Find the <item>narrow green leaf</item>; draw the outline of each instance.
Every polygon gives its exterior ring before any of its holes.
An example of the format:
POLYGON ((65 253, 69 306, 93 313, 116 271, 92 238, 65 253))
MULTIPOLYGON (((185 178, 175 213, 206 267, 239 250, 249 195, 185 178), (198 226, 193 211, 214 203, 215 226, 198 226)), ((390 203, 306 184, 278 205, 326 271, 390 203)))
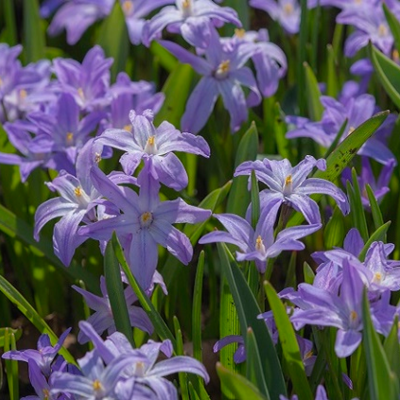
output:
POLYGON ((264 287, 274 318, 278 331, 284 359, 285 359, 289 375, 292 381, 293 387, 300 400, 313 400, 313 396, 308 382, 295 333, 292 325, 287 314, 286 309, 273 287, 269 282, 265 282, 264 287))
POLYGON ((308 15, 309 11, 307 5, 307 0, 300 0, 301 10, 300 28, 299 39, 298 53, 297 68, 297 82, 298 104, 300 111, 300 115, 304 116, 304 106, 307 100, 306 97, 305 72, 303 66, 306 61, 306 49, 308 37, 308 15))
POLYGON ((39 5, 38 0, 23 0, 23 30, 25 62, 28 63, 38 61, 44 58, 45 54, 45 36, 44 31, 39 13, 39 5))
POLYGON ((134 347, 132 327, 131 326, 128 310, 121 278, 121 273, 118 261, 114 252, 112 241, 109 241, 106 247, 104 259, 104 271, 107 290, 111 308, 117 331, 118 331, 124 334, 134 347))
POLYGON ((363 341, 367 364, 369 391, 371 400, 379 400, 383 399, 392 400, 397 400, 400 394, 398 381, 391 369, 378 335, 375 330, 372 321, 370 313, 370 307, 366 291, 364 291, 363 300, 363 341))
MULTIPOLYGON (((250 201, 250 194, 248 190, 248 176, 239 176, 234 178, 228 200, 226 209, 228 213, 233 213, 240 216, 244 216, 250 201)), ((258 147, 258 132, 255 124, 253 121, 250 127, 241 139, 235 159, 235 167, 236 167, 245 161, 252 161, 256 160, 258 147)))
POLYGON ((63 274, 74 280, 83 280, 90 291, 94 293, 98 293, 98 288, 96 283, 98 280, 92 273, 73 262, 67 269, 54 254, 52 243, 42 235, 40 241, 36 242, 33 237, 33 229, 24 220, 17 217, 10 211, 1 205, 0 206, 0 230, 12 238, 17 238, 27 245, 30 246, 31 250, 37 254, 42 255, 63 274))
POLYGON ((337 207, 335 207, 334 212, 332 216, 326 225, 324 231, 324 241, 326 249, 330 249, 336 246, 340 246, 343 242, 345 234, 344 218, 341 210, 337 207))
POLYGON ((395 45, 397 49, 397 51, 400 51, 400 23, 397 17, 393 14, 385 3, 382 4, 386 19, 390 28, 390 29, 395 41, 395 45))
POLYGON ((5 335, 8 334, 13 333, 14 336, 16 341, 22 336, 22 329, 13 329, 8 327, 6 328, 0 328, 0 348, 4 347, 5 345, 5 335))
POLYGON ((396 316, 391 330, 389 334, 386 338, 384 342, 384 348, 389 364, 390 368, 395 374, 398 380, 400 376, 400 347, 399 343, 398 334, 399 325, 398 316, 396 316))
POLYGON ((379 205, 371 188, 369 184, 367 184, 366 187, 366 193, 367 193, 371 209, 375 229, 377 229, 384 224, 384 222, 382 214, 379 205))
POLYGON ((153 54, 155 58, 167 71, 171 73, 178 65, 178 63, 177 59, 162 46, 156 41, 152 41, 150 46, 150 50, 153 54))
MULTIPOLYGON (((18 363, 16 360, 5 360, 5 364, 7 373, 7 379, 9 392, 9 396, 10 400, 19 400, 19 384, 18 363)), ((5 332, 4 342, 4 351, 16 350, 16 342, 15 337, 13 332, 7 328, 5 332)))
POLYGON ((380 81, 386 92, 398 108, 400 108, 400 67, 393 61, 387 57, 382 53, 378 50, 370 43, 369 47, 370 57, 377 75, 380 81))
MULTIPOLYGON (((175 315, 173 318, 176 340, 176 354, 179 355, 184 355, 183 348, 183 344, 182 333, 179 322, 178 318, 175 315)), ((187 383, 187 373, 183 372, 179 372, 181 373, 178 373, 180 388, 181 388, 181 396, 182 400, 189 400, 189 395, 187 383)))
POLYGON ((192 325, 193 357, 202 363, 202 322, 201 324, 202 316, 202 309, 201 311, 202 303, 203 277, 204 275, 204 264, 205 254, 203 250, 200 253, 197 265, 195 281, 194 288, 193 300, 192 325))
POLYGON ((111 70, 112 77, 114 80, 118 72, 125 71, 129 50, 130 43, 129 42, 128 32, 126 26, 125 19, 120 2, 116 2, 110 14, 102 23, 99 33, 97 43, 103 48, 106 55, 113 58, 114 60, 111 70))
POLYGON ((274 120, 274 127, 273 132, 275 136, 276 145, 277 145, 278 152, 283 158, 292 159, 292 145, 290 140, 286 138, 287 128, 285 120, 285 115, 282 110, 279 103, 275 103, 273 108, 274 120))
POLYGON ((338 91, 338 81, 336 71, 336 61, 335 57, 334 50, 331 44, 328 44, 327 47, 327 83, 326 94, 331 97, 336 98, 338 91))
POLYGON ((384 241, 384 239, 392 221, 388 221, 373 233, 365 244, 364 247, 360 253, 359 257, 360 261, 364 261, 367 252, 372 243, 376 241, 384 241))
POLYGON ((217 246, 222 270, 228 282, 237 310, 242 332, 246 332, 248 327, 252 327, 257 343, 258 349, 263 367, 270 398, 273 400, 278 400, 281 394, 286 395, 286 387, 278 357, 269 332, 264 322, 256 318, 261 312, 256 300, 236 262, 229 255, 230 253, 225 244, 218 243, 217 246))
POLYGON ((221 364, 217 362, 217 372, 220 379, 229 390, 234 393, 237 399, 265 400, 269 399, 262 395, 256 386, 255 386, 245 378, 241 375, 237 374, 226 368, 221 364))
POLYGON ((261 362, 260 356, 257 345, 253 330, 250 326, 247 330, 246 343, 246 375, 249 380, 269 399, 269 392, 267 388, 261 362))
POLYGON ((201 400, 193 386, 192 382, 189 381, 188 388, 189 390, 190 400, 201 400))
POLYGON ((176 343, 175 338, 154 306, 144 291, 137 282, 130 269, 126 261, 121 245, 118 240, 118 239, 114 232, 112 239, 112 245, 116 256, 127 278, 130 285, 134 291, 142 307, 149 317, 154 327, 155 331, 159 337, 163 340, 168 339, 172 342, 174 349, 176 349, 176 343))
POLYGON ((7 38, 6 42, 11 46, 17 45, 18 41, 16 24, 15 11, 15 4, 13 0, 3 0, 4 11, 4 15, 5 23, 7 31, 7 38))
POLYGON ((190 65, 177 63, 177 65, 169 76, 163 87, 162 91, 165 95, 165 100, 161 109, 155 118, 155 125, 161 124, 163 121, 167 121, 176 127, 180 127, 180 120, 184 112, 186 106, 187 100, 191 86, 191 82, 193 78, 193 70, 190 65))
MULTIPOLYGON (((40 316, 36 311, 22 295, 19 291, 10 284, 4 277, 0 275, 0 290, 22 313, 42 334, 48 334, 52 345, 56 345, 58 338, 52 330, 44 320, 40 316)), ((68 362, 75 364, 75 361, 71 354, 63 346, 59 352, 68 362)))
POLYGON ((305 61, 304 65, 305 73, 305 85, 307 101, 308 109, 308 113, 310 117, 313 121, 318 121, 321 119, 323 111, 323 107, 320 100, 321 94, 319 89, 317 80, 312 70, 309 65, 305 61))
POLYGON ((315 276, 315 274, 313 270, 310 265, 306 262, 304 262, 303 267, 303 271, 304 279, 305 283, 307 283, 311 285, 313 284, 315 276))

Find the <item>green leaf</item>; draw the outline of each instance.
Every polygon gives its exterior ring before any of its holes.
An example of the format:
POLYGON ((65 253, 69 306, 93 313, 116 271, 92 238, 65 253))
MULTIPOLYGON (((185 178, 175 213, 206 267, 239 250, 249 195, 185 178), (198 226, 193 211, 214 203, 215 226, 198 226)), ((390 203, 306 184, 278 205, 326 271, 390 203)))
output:
POLYGON ((176 341, 174 336, 169 329, 160 315, 157 311, 152 303, 144 291, 140 286, 133 275, 126 261, 121 245, 118 240, 118 239, 114 232, 111 240, 114 251, 117 258, 127 278, 130 285, 134 291, 142 307, 149 317, 154 327, 155 331, 161 340, 169 339, 172 343, 175 350, 176 348, 176 341))
MULTIPOLYGON (((239 176, 234 178, 228 200, 226 209, 228 213, 233 213, 240 216, 244 216, 250 201, 251 196, 247 188, 248 180, 248 176, 239 176)), ((255 124, 253 121, 250 127, 241 139, 235 159, 235 168, 245 161, 252 161, 256 160, 258 147, 258 132, 255 124)))
POLYGON ((176 58, 170 53, 162 46, 156 41, 152 41, 150 46, 150 50, 153 54, 156 61, 157 60, 168 72, 172 72, 178 65, 179 64, 176 58))
POLYGON ((111 308, 117 331, 118 331, 124 334, 134 347, 133 334, 130 319, 121 278, 121 273, 118 261, 114 252, 113 246, 111 241, 109 241, 106 247, 104 258, 104 271, 107 290, 111 308))
MULTIPOLYGON (((58 342, 58 338, 52 330, 44 320, 40 316, 36 311, 22 295, 19 291, 10 284, 4 277, 0 275, 0 290, 22 313, 42 334, 48 334, 48 335, 53 346, 58 342)), ((75 364, 75 361, 71 354, 63 346, 59 352, 68 362, 75 364)))
POLYGON ((305 61, 304 65, 305 73, 305 86, 307 99, 308 111, 310 117, 312 121, 317 121, 321 120, 322 114, 324 109, 320 101, 321 93, 319 89, 317 80, 312 70, 309 65, 305 61))
POLYGON ((385 15, 387 21, 394 38, 395 42, 395 45, 398 51, 400 51, 400 23, 397 17, 393 14, 385 3, 383 3, 383 8, 385 15))
POLYGON ((247 330, 246 343, 246 374, 248 379, 257 386, 264 395, 269 399, 269 392, 266 386, 265 378, 263 372, 260 356, 257 345, 253 330, 250 326, 247 330))
POLYGON ((13 0, 3 0, 4 11, 4 15, 5 23, 7 31, 7 38, 6 42, 11 46, 17 45, 18 41, 16 24, 15 11, 15 4, 13 0))
POLYGON ((229 251, 224 244, 218 243, 217 246, 222 270, 228 282, 237 310, 242 332, 246 332, 250 326, 253 330, 256 339, 261 361, 263 364, 263 368, 269 395, 272 400, 278 400, 280 395, 286 395, 286 387, 278 357, 269 332, 263 320, 256 319, 261 312, 256 300, 236 262, 232 256, 228 258, 229 251))
POLYGON ((155 124, 158 125, 165 121, 169 122, 176 127, 180 127, 180 120, 184 112, 189 94, 193 77, 193 70, 190 65, 178 63, 164 84, 162 91, 165 95, 165 100, 161 109, 155 118, 155 124))
POLYGON ((202 363, 202 325, 201 321, 202 319, 202 293, 203 287, 204 265, 205 254, 203 250, 200 253, 197 265, 193 296, 192 327, 193 357, 202 363))
POLYGON ((112 78, 114 79, 119 71, 125 71, 126 64, 128 56, 130 43, 129 42, 128 32, 126 27, 125 18, 121 7, 120 2, 116 2, 110 14, 103 22, 100 29, 97 43, 103 48, 106 55, 114 59, 113 65, 111 67, 112 78))
POLYGON ((335 57, 334 50, 331 44, 327 44, 327 55, 328 53, 327 62, 327 83, 326 94, 331 97, 336 98, 338 91, 338 80, 336 72, 336 61, 335 57))
POLYGON ((370 307, 366 291, 364 291, 363 300, 363 341, 367 364, 369 391, 371 400, 379 400, 383 399, 388 400, 397 400, 400 394, 398 381, 391 369, 383 347, 373 325, 370 313, 370 307))
POLYGON ((91 292, 96 293, 98 292, 97 282, 98 280, 91 272, 83 268, 74 262, 67 268, 61 262, 54 254, 52 243, 42 235, 40 241, 36 242, 33 237, 33 229, 24 220, 17 217, 10 211, 1 205, 0 206, 0 230, 12 238, 17 238, 30 247, 33 252, 38 253, 44 257, 63 274, 74 280, 80 280, 84 281, 86 286, 91 292))
POLYGON ((304 115, 304 106, 307 100, 305 98, 306 94, 305 73, 303 66, 306 61, 306 49, 308 38, 308 17, 309 11, 307 5, 307 0, 300 0, 301 10, 300 28, 299 39, 298 53, 297 68, 297 87, 298 101, 297 103, 300 110, 300 115, 304 115))
POLYGON ((398 316, 396 316, 391 330, 389 334, 386 338, 384 342, 384 349, 391 369, 395 374, 398 380, 400 377, 400 348, 398 336, 398 331, 399 325, 398 316))
POLYGON ((313 284, 315 276, 315 274, 313 270, 310 265, 306 262, 304 262, 303 267, 303 271, 304 279, 305 283, 307 283, 311 285, 313 284))
POLYGON ((346 118, 341 127, 339 131, 334 140, 330 146, 327 150, 324 156, 324 158, 327 158, 337 146, 341 139, 346 128, 348 121, 348 119, 346 118))
MULTIPOLYGON (((179 355, 184 355, 183 346, 182 332, 180 326, 178 318, 175 315, 173 319, 174 323, 174 327, 176 339, 176 354, 179 355)), ((187 373, 183 372, 179 372, 181 373, 178 373, 179 380, 179 384, 181 389, 181 396, 182 400, 189 400, 189 394, 187 384, 187 373)))
POLYGON ((235 394, 237 400, 242 400, 240 399, 263 400, 268 400, 268 398, 262 395, 259 391, 254 385, 241 375, 237 374, 226 368, 222 364, 218 363, 216 367, 219 378, 230 391, 235 394))
MULTIPOLYGON (((384 224, 384 222, 382 214, 379 205, 371 188, 369 184, 366 184, 366 190, 368 197, 371 209, 375 229, 377 229, 384 224)), ((383 241, 386 242, 386 240, 383 241)))
MULTIPOLYGON (((250 27, 249 6, 247 0, 225 0, 224 5, 232 8, 236 10, 242 24, 243 29, 248 30, 250 27)), ((228 31, 227 35, 230 33, 231 36, 234 31, 234 28, 229 26, 225 27, 228 31)))
POLYGON ((5 338, 6 334, 14 333, 13 334, 17 342, 22 335, 22 329, 3 328, 0 328, 0 348, 5 346, 5 338))
POLYGON ((285 120, 285 116, 279 104, 280 103, 275 103, 273 108, 274 122, 274 128, 273 130, 278 151, 282 158, 286 158, 291 160, 292 152, 292 145, 290 140, 286 138, 287 128, 285 120))
POLYGON ((374 68, 379 79, 386 92, 398 108, 400 108, 400 67, 393 61, 387 57, 373 46, 374 45, 370 44, 369 49, 371 60, 374 66, 374 68))
POLYGON ((23 25, 24 33, 23 31, 25 62, 28 63, 38 61, 44 58, 45 52, 45 36, 44 31, 39 13, 39 5, 38 0, 23 0, 23 25))
MULTIPOLYGON (((5 360, 5 364, 7 373, 7 379, 9 392, 9 396, 10 400, 19 400, 19 383, 18 364, 17 360, 11 360, 5 360)), ((16 340, 13 332, 7 327, 5 331, 4 344, 4 351, 6 352, 12 350, 16 350, 16 340)))
POLYGON ((384 239, 389 228, 391 224, 391 221, 389 221, 380 227, 373 233, 365 244, 362 250, 359 255, 359 257, 360 261, 364 261, 367 252, 372 243, 376 241, 384 241, 384 239))
POLYGON ((284 359, 285 359, 289 375, 292 381, 293 387, 300 400, 313 400, 313 396, 308 382, 295 333, 292 325, 287 314, 286 308, 269 282, 265 282, 264 287, 274 318, 278 331, 284 359))
POLYGON ((337 207, 335 207, 334 212, 332 216, 326 225, 324 231, 324 241, 326 249, 330 249, 336 246, 340 246, 343 242, 345 234, 344 218, 341 210, 337 207))

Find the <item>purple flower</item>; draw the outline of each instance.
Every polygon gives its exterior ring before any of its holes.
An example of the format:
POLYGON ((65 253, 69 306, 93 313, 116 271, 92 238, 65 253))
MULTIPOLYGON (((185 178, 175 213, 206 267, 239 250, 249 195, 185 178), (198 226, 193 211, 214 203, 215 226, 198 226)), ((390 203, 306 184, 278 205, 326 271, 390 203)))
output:
MULTIPOLYGON (((55 15, 48 29, 49 36, 55 36, 65 29, 67 33, 67 40, 68 44, 72 45, 76 44, 88 27, 98 20, 104 18, 110 13, 115 0, 72 0, 65 2, 60 8, 55 15)), ((61 2, 60 0, 55 4, 51 4, 50 10, 53 11, 61 2)), ((47 13, 46 8, 43 12, 47 13)))
POLYGON ((33 170, 40 166, 59 171, 63 169, 71 173, 75 173, 75 169, 71 162, 68 159, 65 153, 51 153, 50 151, 34 152, 32 150, 32 143, 38 132, 38 127, 28 121, 20 120, 4 124, 4 128, 11 143, 22 155, 2 153, 0 153, 0 164, 19 165, 20 169, 21 181, 25 182, 33 170))
POLYGON ((150 1, 146 0, 120 0, 121 7, 124 13, 127 27, 131 43, 138 46, 142 41, 142 35, 144 26, 146 21, 144 18, 145 17, 157 8, 161 7, 165 5, 170 4, 174 2, 174 0, 154 0, 150 1))
POLYGON ((261 97, 251 69, 243 66, 258 50, 257 46, 246 43, 238 44, 229 51, 225 51, 216 30, 212 28, 209 46, 205 50, 205 59, 191 53, 175 43, 164 41, 159 42, 182 62, 190 64, 203 77, 195 88, 188 101, 181 122, 182 129, 195 133, 199 132, 205 125, 213 109, 219 94, 221 94, 225 107, 231 116, 230 127, 233 132, 237 131, 248 116, 247 108, 260 104, 261 97), (251 90, 247 100, 241 87, 243 85, 251 90))
MULTIPOLYGON (((361 174, 357 179, 361 192, 361 198, 364 208, 370 210, 370 204, 367 192, 366 191, 366 184, 370 185, 375 197, 378 202, 382 200, 386 193, 390 190, 388 186, 394 169, 397 163, 395 159, 389 160, 381 169, 381 171, 377 180, 376 179, 373 173, 370 163, 366 157, 362 157, 362 161, 361 174)), ((351 171, 348 167, 342 172, 342 181, 346 182, 347 181, 353 182, 351 171)))
MULTIPOLYGON (((315 400, 328 400, 326 392, 323 386, 321 385, 320 384, 317 388, 315 400)), ((293 395, 290 399, 291 400, 298 400, 298 396, 297 395, 293 395)), ((280 395, 280 400, 289 400, 288 398, 282 395, 280 395)))
POLYGON ((110 92, 113 98, 111 102, 111 110, 110 121, 107 121, 107 128, 113 127, 115 128, 124 129, 130 132, 133 129, 129 117, 130 110, 134 110, 138 115, 142 114, 149 109, 155 114, 159 111, 164 101, 165 95, 162 93, 154 93, 154 85, 146 81, 132 82, 127 74, 123 72, 118 74, 116 83, 110 88, 110 92))
MULTIPOLYGON (((113 62, 113 58, 105 58, 104 52, 100 46, 95 46, 87 52, 82 64, 72 59, 57 58, 53 60, 53 67, 58 80, 54 85, 54 90, 63 93, 65 92, 71 94, 80 108, 86 112, 101 109, 110 104, 112 99, 109 93, 110 73, 110 67, 113 62)), ((65 6, 73 5, 71 2, 65 6)))
POLYGON ((215 353, 219 351, 224 347, 230 344, 234 343, 238 343, 238 346, 233 358, 235 363, 238 364, 243 362, 246 361, 246 353, 243 336, 239 335, 228 335, 221 339, 216 342, 213 347, 213 352, 215 353))
POLYGON ((70 93, 62 93, 55 105, 54 113, 37 112, 29 114, 28 119, 38 127, 38 132, 36 136, 30 144, 30 151, 34 153, 65 153, 71 164, 74 165, 79 151, 89 139, 90 133, 94 131, 96 127, 105 114, 99 111, 94 111, 81 120, 79 120, 80 112, 79 107, 70 93))
POLYGON ((173 201, 167 201, 160 203, 159 196, 159 190, 160 184, 152 178, 148 170, 149 166, 145 166, 139 177, 140 191, 138 196, 132 189, 126 187, 120 188, 105 176, 97 167, 92 168, 91 176, 96 189, 122 210, 123 214, 116 217, 100 221, 81 228, 79 234, 100 240, 109 240, 114 230, 118 236, 125 238, 127 258, 133 273, 143 289, 148 289, 157 266, 158 257, 157 244, 161 245, 186 265, 192 258, 193 249, 188 238, 171 224, 176 223, 196 223, 206 219, 211 215, 210 211, 188 205, 180 198, 173 201))
MULTIPOLYGON (((287 138, 309 137, 327 149, 332 144, 347 118, 346 127, 341 139, 342 140, 351 133, 364 122, 372 117, 376 111, 375 100, 373 96, 368 94, 363 94, 359 96, 351 98, 346 98, 346 102, 342 104, 338 101, 328 96, 321 96, 320 100, 325 109, 321 121, 317 122, 311 122, 305 119, 298 120, 299 124, 297 128, 287 133, 287 138)), ((395 157, 387 147, 383 136, 392 131, 395 120, 393 116, 389 116, 377 131, 360 149, 357 154, 370 157, 383 164, 395 157)))
POLYGON ((278 21, 287 33, 291 34, 295 34, 299 32, 301 12, 301 8, 297 0, 250 0, 250 6, 267 12, 273 20, 278 21))
POLYGON ((151 110, 147 110, 141 115, 132 110, 129 115, 132 126, 130 131, 118 129, 109 129, 102 133, 96 142, 115 148, 126 151, 126 153, 119 159, 126 175, 132 175, 143 158, 149 168, 149 172, 153 178, 176 190, 181 190, 187 186, 188 178, 183 165, 176 155, 171 152, 176 151, 183 151, 189 153, 201 155, 205 157, 209 157, 210 151, 207 143, 202 137, 193 135, 187 132, 180 132, 171 124, 165 121, 156 129, 153 123, 153 114, 151 110))
POLYGON ((143 43, 148 46, 153 39, 159 37, 166 26, 170 32, 180 33, 187 42, 196 47, 207 48, 210 44, 212 36, 212 22, 215 26, 219 26, 226 22, 234 23, 237 27, 242 25, 238 17, 236 11, 228 7, 220 7, 210 0, 176 0, 176 5, 165 7, 145 25, 143 33, 143 43))
POLYGON ((265 260, 276 257, 284 250, 303 250, 305 247, 303 243, 298 240, 317 231, 321 228, 321 224, 316 224, 304 226, 298 226, 285 229, 279 232, 276 238, 274 238, 274 226, 276 219, 277 213, 281 204, 280 199, 273 199, 268 206, 262 210, 260 217, 255 230, 254 231, 249 222, 239 216, 232 214, 215 214, 215 216, 229 232, 215 231, 207 234, 198 241, 202 244, 220 242, 230 243, 239 247, 240 251, 235 254, 238 261, 254 260, 259 272, 264 273, 266 269, 266 265, 265 260))
POLYGON ((70 332, 71 328, 69 328, 61 335, 56 345, 53 347, 50 342, 49 336, 46 334, 42 334, 39 338, 37 344, 37 350, 14 350, 6 352, 2 356, 3 359, 18 360, 18 361, 31 362, 35 363, 39 368, 40 371, 44 376, 49 377, 52 371, 52 364, 58 352, 61 348, 63 343, 70 332))
POLYGON ((258 85, 261 93, 264 97, 271 97, 276 91, 278 89, 279 81, 286 73, 287 67, 287 60, 283 51, 275 44, 270 42, 268 32, 266 29, 260 29, 258 32, 254 31, 245 31, 242 29, 237 29, 236 28, 234 38, 226 40, 231 49, 235 47, 235 43, 244 43, 253 44, 257 50, 252 57, 252 60, 256 69, 258 85))
POLYGON ((308 197, 310 195, 316 193, 329 195, 336 201, 343 214, 349 213, 349 204, 347 198, 344 193, 331 182, 321 179, 307 177, 315 166, 322 171, 326 168, 326 163, 324 159, 317 160, 311 156, 305 156, 307 157, 293 168, 287 159, 279 161, 264 159, 263 161, 245 162, 238 166, 235 172, 235 176, 244 175, 250 175, 253 170, 258 180, 269 186, 269 189, 263 190, 260 194, 260 204, 263 209, 269 207, 271 203, 278 200, 278 204, 287 203, 305 216, 306 220, 311 224, 319 224, 321 219, 319 208, 316 202, 308 197))

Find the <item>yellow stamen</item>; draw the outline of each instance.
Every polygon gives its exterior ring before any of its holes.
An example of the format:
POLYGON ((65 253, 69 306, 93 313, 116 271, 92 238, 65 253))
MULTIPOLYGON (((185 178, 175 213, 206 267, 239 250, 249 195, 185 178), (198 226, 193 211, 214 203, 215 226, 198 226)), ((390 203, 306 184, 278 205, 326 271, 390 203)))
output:
POLYGON ((48 389, 42 389, 42 391, 45 397, 45 399, 48 399, 50 395, 50 393, 48 389))
POLYGON ((374 275, 373 280, 374 281, 379 283, 380 281, 381 283, 382 278, 382 274, 378 272, 377 271, 374 275))
POLYGON ((246 31, 243 29, 235 29, 235 36, 239 38, 244 38, 246 31))
POLYGON ((97 164, 101 161, 102 157, 101 159, 101 154, 96 152, 95 155, 95 161, 97 164))
POLYGON ((72 132, 68 132, 66 135, 67 144, 72 144, 74 135, 72 132))
POLYGON ((74 191, 74 192, 77 197, 81 197, 82 195, 82 191, 80 187, 79 186, 75 188, 74 191))
POLYGON ((98 391, 102 390, 102 385, 100 381, 99 380, 95 380, 93 383, 93 389, 94 391, 98 391))
POLYGON ((21 99, 25 99, 27 96, 28 95, 26 90, 22 89, 19 91, 19 95, 21 99))
POLYGON ((354 125, 353 127, 352 125, 349 129, 349 134, 351 134, 355 129, 354 125))
POLYGON ((310 351, 305 354, 304 359, 305 360, 309 359, 311 356, 312 358, 313 352, 311 349, 310 351))
POLYGON ((291 185, 292 183, 292 175, 288 175, 285 180, 285 186, 291 185))
POLYGON ((261 236, 259 235, 256 240, 256 249, 259 250, 260 250, 262 245, 263 245, 263 242, 261 236))
POLYGON ((147 140, 144 151, 148 154, 157 154, 157 149, 156 145, 155 136, 150 136, 147 140))
POLYGON ((143 228, 144 227, 148 227, 151 223, 153 219, 152 213, 150 212, 144 212, 140 217, 140 222, 143 228))
POLYGON ((123 129, 124 130, 129 131, 127 132, 132 132, 132 125, 130 124, 128 124, 124 126, 123 129))
POLYGON ((137 362, 136 364, 136 368, 135 375, 140 377, 145 375, 145 364, 142 362, 137 362))
POLYGON ((133 12, 133 3, 129 0, 125 0, 122 5, 123 12, 127 15, 131 15, 133 12))
POLYGON ((398 63, 400 59, 400 55, 398 50, 396 49, 394 49, 392 53, 392 57, 395 62, 398 63))
POLYGON ((225 60, 220 63, 215 73, 215 77, 219 79, 221 79, 225 78, 228 74, 230 70, 230 60, 225 60))
POLYGON ((380 24, 378 30, 379 37, 380 36, 386 36, 387 34, 387 28, 384 24, 380 24))
POLYGON ((155 138, 154 136, 150 136, 147 141, 147 144, 149 144, 149 146, 154 146, 155 142, 155 138))
POLYGON ((358 316, 357 312, 353 310, 352 312, 351 310, 350 317, 351 321, 355 322, 354 321, 358 318, 358 316))
POLYGON ((82 100, 83 98, 84 100, 85 96, 82 88, 78 88, 77 90, 78 92, 78 94, 82 100))
POLYGON ((293 7, 293 5, 291 4, 285 4, 284 6, 284 10, 285 14, 292 14, 294 10, 293 7))
POLYGON ((0 88, 3 84, 3 81, 0 77, 0 88))
POLYGON ((190 5, 190 0, 184 0, 182 3, 182 5, 184 9, 188 9, 189 8, 191 4, 190 5))

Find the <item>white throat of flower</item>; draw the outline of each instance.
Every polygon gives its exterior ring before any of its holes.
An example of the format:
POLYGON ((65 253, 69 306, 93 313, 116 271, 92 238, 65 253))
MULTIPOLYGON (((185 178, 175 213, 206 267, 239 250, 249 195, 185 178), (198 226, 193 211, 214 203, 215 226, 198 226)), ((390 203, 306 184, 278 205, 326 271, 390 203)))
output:
POLYGON ((193 7, 192 0, 182 0, 181 5, 182 6, 181 8, 182 14, 185 19, 193 15, 193 7))
POLYGON ((291 174, 286 177, 283 189, 283 193, 284 195, 288 195, 292 193, 293 187, 292 179, 292 175, 291 174))
POLYGON ((387 26, 385 24, 381 23, 378 28, 378 35, 381 37, 387 36, 388 32, 387 26))
POLYGON ((126 16, 128 17, 132 15, 134 11, 134 9, 133 2, 130 0, 124 0, 122 4, 122 9, 125 15, 126 16))
POLYGON ((74 192, 77 205, 78 203, 83 208, 87 208, 88 205, 90 201, 90 199, 89 197, 83 189, 79 186, 77 186, 74 190, 74 192))
POLYGON ((158 154, 157 153, 157 149, 156 140, 155 136, 150 136, 147 140, 144 150, 147 154, 152 155, 158 154))
POLYGON ((219 65, 216 71, 215 72, 215 78, 220 79, 225 79, 228 75, 230 71, 230 60, 223 60, 219 65))
POLYGON ((262 254, 263 255, 265 255, 266 251, 266 249, 262 239, 260 235, 259 234, 256 240, 255 246, 256 250, 262 254))
POLYGON ((288 3, 283 6, 283 10, 285 15, 288 16, 292 14, 294 10, 293 5, 289 3, 288 3))

